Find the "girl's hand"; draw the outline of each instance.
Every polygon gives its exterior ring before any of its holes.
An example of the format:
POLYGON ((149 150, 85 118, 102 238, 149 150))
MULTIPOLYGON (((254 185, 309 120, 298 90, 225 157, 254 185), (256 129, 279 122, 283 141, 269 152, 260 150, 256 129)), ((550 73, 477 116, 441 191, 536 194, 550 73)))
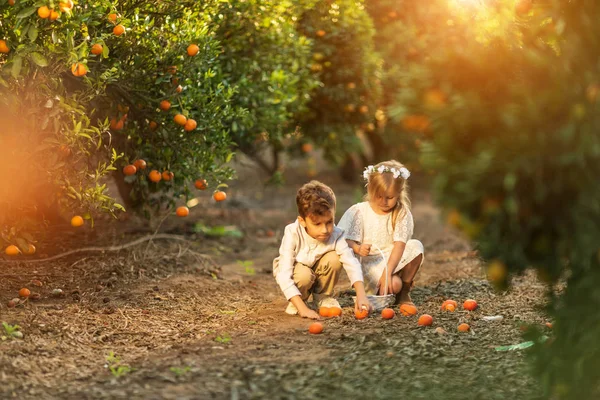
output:
POLYGON ((305 309, 299 309, 298 312, 299 315, 304 318, 312 319, 316 320, 321 319, 320 315, 313 310, 307 307, 303 308, 305 309))
POLYGON ((367 256, 370 254, 371 244, 366 244, 362 243, 364 244, 360 244, 358 248, 357 254, 363 257, 367 256))
MULTIPOLYGON (((386 282, 386 271, 384 270, 381 276, 377 285, 377 291, 379 295, 383 295, 386 294, 386 290, 385 286, 386 282)), ((393 294, 392 274, 388 274, 387 279, 387 294, 393 294)))

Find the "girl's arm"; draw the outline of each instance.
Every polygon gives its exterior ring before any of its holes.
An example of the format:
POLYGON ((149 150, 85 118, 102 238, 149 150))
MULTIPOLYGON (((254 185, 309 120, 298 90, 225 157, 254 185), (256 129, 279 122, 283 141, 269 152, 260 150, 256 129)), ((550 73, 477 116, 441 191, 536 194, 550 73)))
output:
POLYGON ((371 245, 369 244, 361 244, 353 240, 347 239, 346 240, 348 246, 352 249, 354 253, 363 257, 368 256, 370 252, 371 245))
MULTIPOLYGON (((404 252, 406 246, 406 242, 395 241, 392 251, 387 264, 387 280, 388 288, 387 293, 393 293, 392 278, 393 272, 400 261, 404 252)), ((383 293, 385 289, 380 288, 385 286, 385 275, 386 271, 384 270, 378 284, 379 292, 383 293)))

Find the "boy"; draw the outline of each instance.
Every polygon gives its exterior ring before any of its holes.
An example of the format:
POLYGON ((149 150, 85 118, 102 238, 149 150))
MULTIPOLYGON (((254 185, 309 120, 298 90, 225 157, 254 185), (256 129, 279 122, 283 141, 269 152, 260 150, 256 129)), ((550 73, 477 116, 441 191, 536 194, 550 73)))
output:
POLYGON ((273 263, 275 279, 289 302, 286 313, 312 319, 320 319, 319 315, 305 304, 312 292, 314 302, 317 307, 340 307, 339 303, 331 296, 343 266, 356 292, 355 310, 359 310, 364 307, 369 310, 370 306, 365 293, 361 265, 344 239, 343 231, 334 225, 336 198, 331 188, 319 181, 311 181, 298 190, 296 198, 298 213, 297 221, 286 226, 278 256, 273 263))

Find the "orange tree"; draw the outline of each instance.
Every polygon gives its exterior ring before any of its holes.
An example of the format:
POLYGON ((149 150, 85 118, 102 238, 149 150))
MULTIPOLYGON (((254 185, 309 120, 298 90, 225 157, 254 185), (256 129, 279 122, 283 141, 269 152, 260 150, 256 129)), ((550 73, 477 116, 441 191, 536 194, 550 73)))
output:
POLYGON ((0 183, 1 225, 3 242, 17 243, 22 251, 27 251, 27 241, 35 240, 28 231, 66 210, 89 219, 98 212, 115 213, 120 207, 106 192, 105 178, 109 174, 137 161, 140 168, 125 179, 122 193, 138 204, 155 204, 189 194, 188 183, 199 177, 206 178, 212 187, 231 176, 232 171, 222 165, 232 158, 231 139, 223 122, 244 111, 230 105, 235 89, 217 77, 218 42, 209 28, 209 13, 202 13, 190 3, 167 1, 158 3, 94 1, 70 2, 0 0, 0 105, 3 122, 0 131, 0 146, 10 151, 0 161, 0 168, 6 178, 0 183), (150 181, 146 176, 151 169, 162 174, 159 182, 150 181), (142 170, 140 160, 145 160, 146 169, 142 170))
POLYGON ((309 113, 302 123, 304 141, 312 141, 324 149, 325 156, 331 161, 338 163, 344 161, 349 153, 361 153, 361 139, 365 143, 369 143, 369 137, 376 135, 376 123, 383 120, 383 113, 378 111, 381 95, 381 68, 379 55, 375 51, 373 40, 374 30, 372 22, 364 7, 364 1, 341 0, 339 1, 322 1, 305 11, 299 22, 299 31, 314 41, 313 58, 310 68, 321 82, 309 104, 309 113))
MULTIPOLYGON (((436 5, 419 3, 414 12, 405 14, 405 23, 419 31, 428 55, 410 69, 390 108, 398 123, 407 123, 407 117, 419 116, 428 129, 412 129, 423 133, 422 162, 437 171, 434 184, 439 202, 448 210, 448 220, 466 232, 478 244, 482 257, 488 260, 487 277, 500 289, 508 286, 510 275, 533 267, 548 285, 548 312, 556 318, 552 338, 544 342, 540 330, 532 329, 529 334, 537 343, 534 354, 536 369, 547 395, 554 398, 596 398, 599 394, 599 346, 596 338, 600 331, 600 321, 598 317, 600 273, 600 210, 597 200, 600 196, 600 137, 597 127, 600 121, 597 55, 600 33, 597 24, 590 23, 600 16, 600 9, 594 2, 554 0, 538 6, 527 0, 507 4, 503 2, 441 2, 436 5), (554 290, 556 282, 566 283, 564 290, 554 290)), ((414 118, 410 122, 419 127, 414 118)))

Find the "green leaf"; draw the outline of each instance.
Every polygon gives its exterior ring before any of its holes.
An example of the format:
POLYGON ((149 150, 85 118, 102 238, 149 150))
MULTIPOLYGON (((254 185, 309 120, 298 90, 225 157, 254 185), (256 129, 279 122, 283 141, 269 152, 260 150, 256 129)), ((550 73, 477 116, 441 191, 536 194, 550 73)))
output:
POLYGON ((13 59, 13 63, 11 71, 11 74, 15 79, 19 77, 21 71, 22 65, 22 57, 16 55, 13 59))
POLYGON ((16 18, 20 18, 20 19, 28 17, 36 12, 37 8, 35 7, 30 7, 20 11, 17 15, 16 18))
POLYGON ((37 65, 41 67, 45 67, 48 66, 48 62, 46 58, 42 55, 40 53, 34 52, 30 54, 32 61, 37 65))
POLYGON ((37 39, 39 31, 37 27, 33 25, 31 25, 28 31, 28 35, 31 42, 33 42, 37 39))

